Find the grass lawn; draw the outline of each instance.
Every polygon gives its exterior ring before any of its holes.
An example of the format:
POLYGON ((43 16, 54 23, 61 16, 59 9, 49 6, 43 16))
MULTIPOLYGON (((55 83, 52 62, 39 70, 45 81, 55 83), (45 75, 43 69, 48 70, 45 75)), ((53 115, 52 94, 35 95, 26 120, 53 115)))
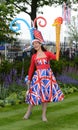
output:
POLYGON ((66 96, 63 102, 55 103, 49 103, 48 105, 47 114, 48 122, 42 122, 41 117, 41 105, 39 106, 35 106, 33 109, 32 114, 30 118, 31 119, 25 120, 23 120, 23 117, 27 109, 27 105, 25 104, 21 104, 9 107, 6 107, 0 108, 0 130, 78 130, 78 93, 73 93, 73 94, 66 96))

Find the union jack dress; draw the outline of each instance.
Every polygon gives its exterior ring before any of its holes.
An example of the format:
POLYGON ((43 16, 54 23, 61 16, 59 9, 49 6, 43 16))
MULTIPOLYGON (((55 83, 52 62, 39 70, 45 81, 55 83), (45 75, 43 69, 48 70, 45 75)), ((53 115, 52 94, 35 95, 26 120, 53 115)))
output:
MULTIPOLYGON (((28 92, 27 96, 26 94, 26 100, 25 98, 26 103, 34 105, 38 105, 42 103, 43 102, 55 102, 62 101, 64 99, 64 95, 59 86, 58 85, 58 84, 54 75, 51 68, 50 67, 46 69, 45 68, 43 69, 38 69, 34 72, 31 82, 28 92)), ((36 60, 36 65, 49 64, 47 58, 39 58, 37 59, 36 60)), ((28 76, 26 76, 25 81, 29 80, 28 79, 28 76)))

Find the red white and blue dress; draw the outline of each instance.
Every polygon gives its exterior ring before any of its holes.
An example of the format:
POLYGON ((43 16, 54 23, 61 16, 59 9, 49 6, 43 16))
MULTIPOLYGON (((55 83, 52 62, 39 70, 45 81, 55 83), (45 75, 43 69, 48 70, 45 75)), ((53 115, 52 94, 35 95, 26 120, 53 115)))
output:
POLYGON ((28 76, 26 76, 26 81, 28 80, 32 81, 31 82, 28 93, 25 100, 26 102, 26 103, 34 105, 38 105, 42 103, 43 102, 55 102, 62 101, 64 99, 64 95, 57 83, 56 79, 53 73, 51 68, 50 67, 50 63, 49 65, 50 60, 56 60, 56 56, 51 52, 47 51, 43 52, 45 53, 45 57, 43 58, 37 58, 37 54, 35 54, 32 56, 31 63, 29 69, 28 76), (36 69, 34 72, 35 67, 36 69))

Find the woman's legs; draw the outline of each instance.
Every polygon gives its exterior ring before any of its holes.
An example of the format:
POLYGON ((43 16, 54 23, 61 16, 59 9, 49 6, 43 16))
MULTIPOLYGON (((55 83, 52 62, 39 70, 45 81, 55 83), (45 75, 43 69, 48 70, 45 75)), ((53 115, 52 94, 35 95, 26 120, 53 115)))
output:
MULTIPOLYGON (((42 103, 42 119, 43 121, 47 121, 46 114, 47 107, 47 103, 42 103)), ((24 119, 28 119, 30 116, 32 109, 33 105, 30 104, 28 107, 28 109, 25 115, 24 114, 24 119)))
POLYGON ((32 109, 33 105, 30 104, 28 107, 28 109, 25 115, 24 114, 24 119, 28 119, 30 116, 32 109))
POLYGON ((43 121, 47 121, 46 114, 47 107, 47 103, 42 103, 42 119, 43 121))

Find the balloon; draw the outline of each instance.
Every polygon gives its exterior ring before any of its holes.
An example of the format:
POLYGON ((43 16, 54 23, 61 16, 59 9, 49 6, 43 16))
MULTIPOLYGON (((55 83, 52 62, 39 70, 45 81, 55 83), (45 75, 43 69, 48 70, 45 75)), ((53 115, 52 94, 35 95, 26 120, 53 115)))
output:
POLYGON ((52 23, 53 26, 60 25, 63 23, 63 18, 61 17, 57 17, 54 21, 53 25, 52 23))
POLYGON ((43 23, 42 25, 40 20, 38 24, 40 25, 38 26, 45 27, 47 23, 46 19, 40 16, 34 19, 34 23, 33 23, 35 28, 37 20, 42 19, 44 21, 44 25, 43 23))
POLYGON ((57 17, 54 21, 54 23, 52 25, 56 27, 56 56, 57 62, 59 59, 60 47, 60 35, 61 25, 63 22, 63 18, 61 17, 57 17))
POLYGON ((30 26, 26 20, 21 18, 15 18, 10 24, 10 29, 15 32, 19 31, 20 29, 21 31, 21 27, 19 23, 14 23, 19 20, 20 20, 24 22, 27 26, 29 30, 31 38, 31 44, 32 46, 32 41, 34 38, 33 30, 35 29, 35 24, 36 23, 38 19, 40 19, 44 20, 45 23, 42 25, 40 20, 39 22, 39 24, 41 27, 45 27, 47 23, 45 18, 44 18, 40 16, 40 17, 35 18, 33 25, 34 25, 33 27, 30 27, 30 26), (15 29, 13 25, 17 26, 16 27, 15 29))
POLYGON ((19 23, 14 23, 18 20, 20 20, 24 22, 27 26, 29 30, 31 38, 31 42, 34 38, 33 31, 34 28, 31 28, 27 21, 25 19, 19 18, 15 18, 10 24, 10 29, 14 31, 15 32, 19 31, 20 29, 21 31, 21 27, 19 23), (15 24, 17 28, 13 28, 13 25, 15 24))

